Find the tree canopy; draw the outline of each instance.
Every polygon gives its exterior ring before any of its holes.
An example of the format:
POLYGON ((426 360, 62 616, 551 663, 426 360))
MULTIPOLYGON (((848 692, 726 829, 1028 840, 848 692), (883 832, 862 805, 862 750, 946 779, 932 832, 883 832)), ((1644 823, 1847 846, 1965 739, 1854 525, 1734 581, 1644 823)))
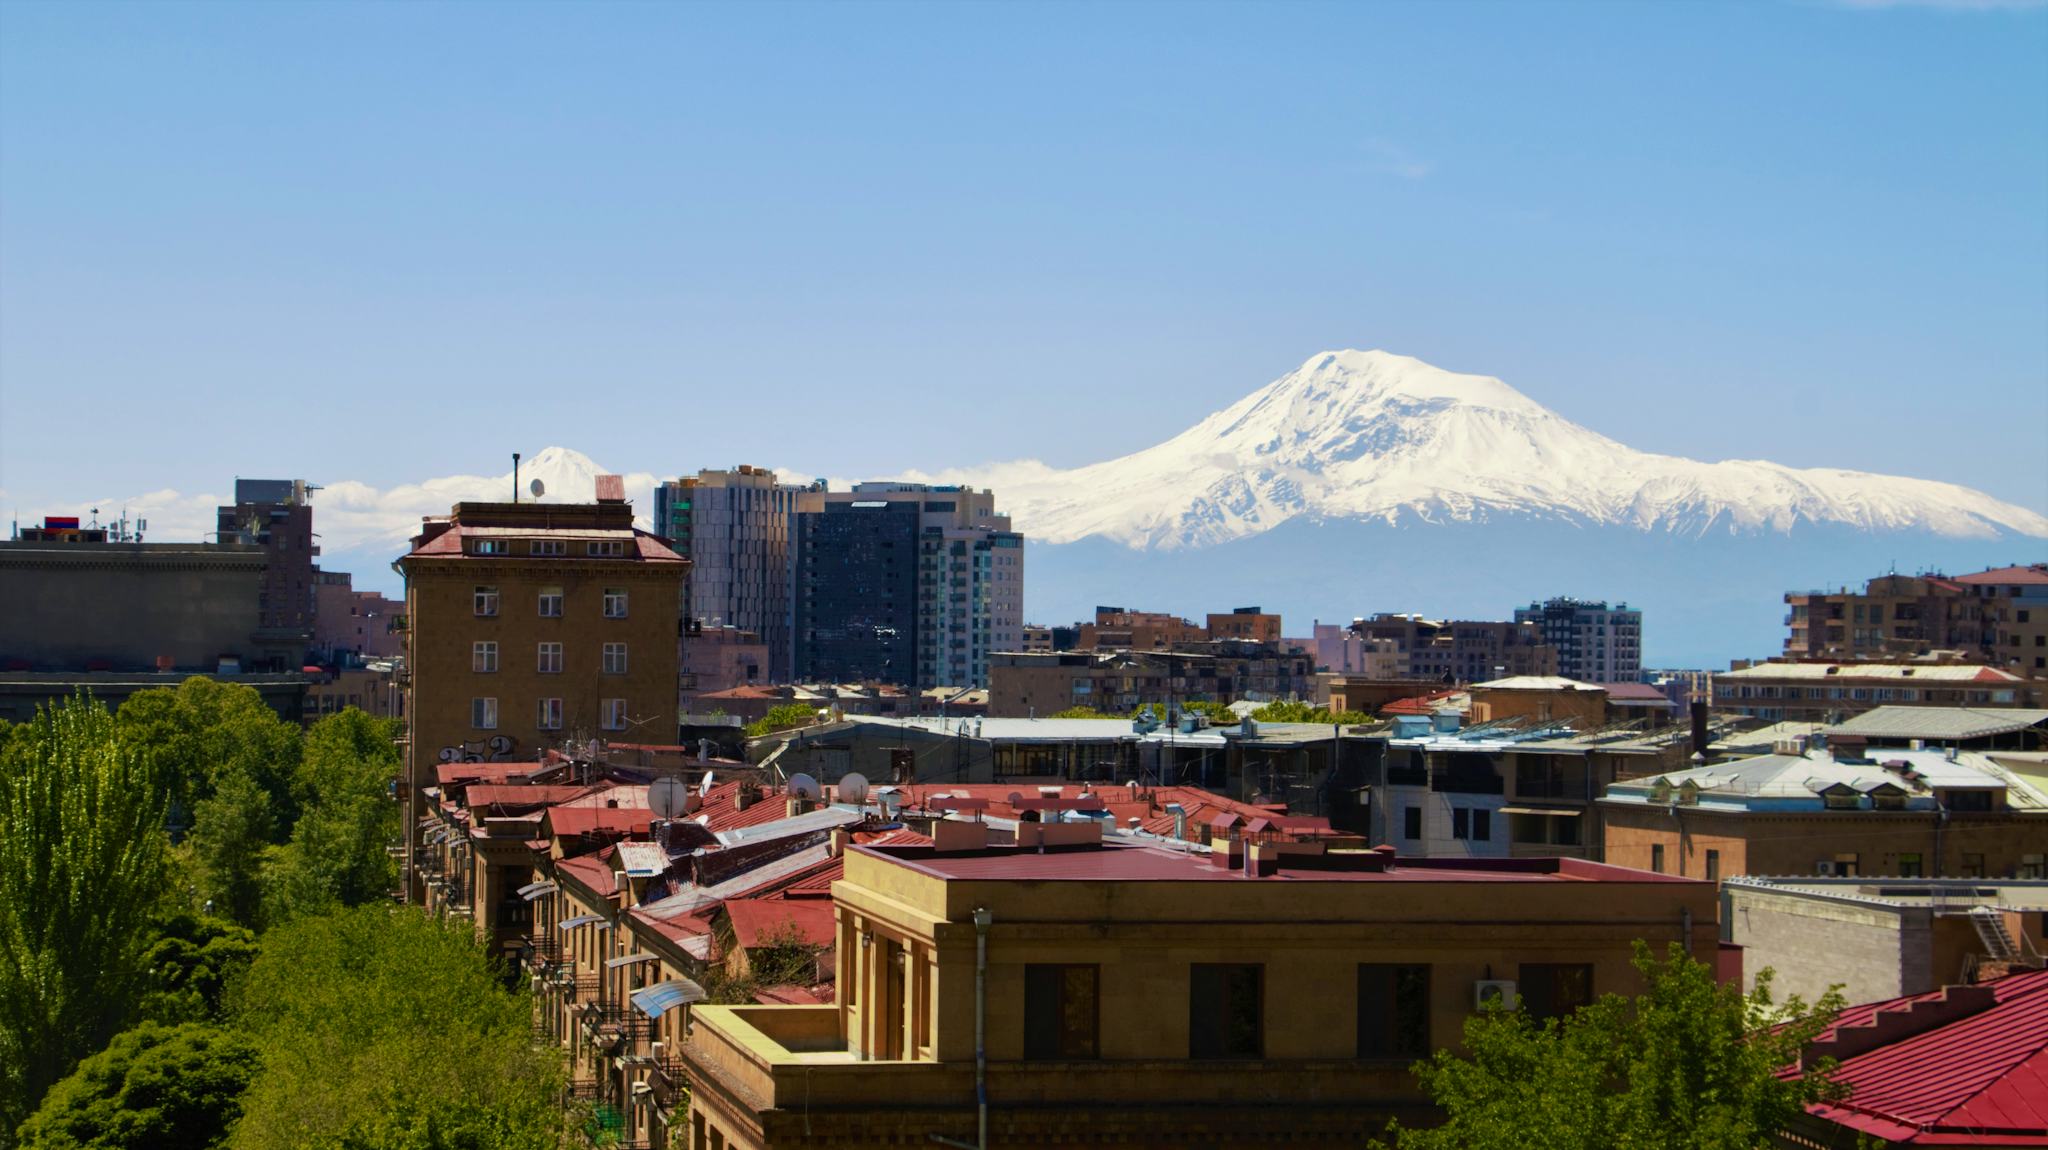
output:
POLYGON ((81 1058, 101 1048, 125 1024, 143 986, 141 974, 146 925, 165 889, 164 793, 142 755, 115 740, 113 720, 102 706, 83 694, 39 711, 35 719, 10 733, 0 765, 0 1131, 10 1131, 81 1058))
POLYGON ((221 1145, 240 1108, 240 1099, 256 1068, 256 1051, 244 1038, 218 1027, 193 1022, 175 1026, 146 1022, 116 1036, 106 1049, 84 1060, 70 1076, 55 1085, 20 1130, 20 1146, 25 1150, 203 1150, 221 1145))
POLYGON ((1771 1001, 1769 971, 1762 972, 1752 993, 1717 982, 1711 969, 1674 944, 1661 962, 1639 941, 1633 962, 1648 984, 1637 998, 1607 995, 1566 1020, 1535 1021, 1522 1011, 1490 1010, 1467 1021, 1464 1053, 1442 1050, 1415 1070, 1449 1120, 1438 1128, 1393 1130, 1397 1150, 1756 1150, 1767 1145, 1806 1104, 1832 1095, 1827 1061, 1790 1076, 1779 1076, 1840 1009, 1840 996, 1832 992, 1811 1010, 1795 997, 1780 1005, 1771 1001))
POLYGON ((816 709, 811 703, 793 702, 773 707, 760 719, 748 724, 744 733, 751 738, 810 725, 816 719, 816 709))
POLYGON ((554 1150, 566 1121, 559 1102, 559 1054, 530 1044, 531 1001, 503 986, 469 924, 432 919, 408 909, 371 905, 283 923, 265 934, 257 961, 230 992, 230 1017, 260 1051, 261 1063, 228 1144, 238 1150, 400 1150, 475 1147, 554 1150))

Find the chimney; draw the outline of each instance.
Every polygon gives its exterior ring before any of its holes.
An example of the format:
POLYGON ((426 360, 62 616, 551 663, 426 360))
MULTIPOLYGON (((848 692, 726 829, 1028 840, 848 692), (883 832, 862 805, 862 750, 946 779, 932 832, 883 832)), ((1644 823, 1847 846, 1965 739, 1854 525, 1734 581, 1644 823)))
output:
POLYGON ((735 791, 734 805, 736 811, 743 811, 749 808, 756 800, 755 786, 743 782, 735 791))

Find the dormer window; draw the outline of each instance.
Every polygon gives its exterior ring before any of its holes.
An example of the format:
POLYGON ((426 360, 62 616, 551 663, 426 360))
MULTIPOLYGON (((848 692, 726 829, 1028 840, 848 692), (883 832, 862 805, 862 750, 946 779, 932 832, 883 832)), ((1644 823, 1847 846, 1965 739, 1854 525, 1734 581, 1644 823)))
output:
POLYGON ((473 554, 480 555, 504 555, 509 553, 509 546, 506 540, 492 539, 479 539, 474 541, 473 548, 473 554))
POLYGON ((588 542, 588 555, 594 557, 617 558, 625 556, 625 542, 621 540, 597 540, 588 542))
POLYGON ((556 539, 536 539, 529 542, 529 555, 539 557, 559 557, 566 554, 566 545, 564 541, 556 539))
POLYGON ((1847 785, 1839 783, 1826 788, 1821 792, 1826 808, 1832 810, 1851 810, 1860 809, 1862 796, 1853 788, 1847 785))

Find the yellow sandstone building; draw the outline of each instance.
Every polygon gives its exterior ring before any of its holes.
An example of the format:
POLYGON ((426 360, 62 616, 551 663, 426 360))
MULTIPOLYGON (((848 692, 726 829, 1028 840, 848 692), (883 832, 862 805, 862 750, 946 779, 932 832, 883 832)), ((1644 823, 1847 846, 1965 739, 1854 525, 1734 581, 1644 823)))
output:
POLYGON ((1102 841, 1098 825, 1018 823, 1018 845, 990 845, 978 821, 936 824, 933 846, 848 846, 843 880, 834 885, 838 1002, 823 1006, 691 1006, 680 1066, 691 1087, 687 1129, 672 1130, 668 1145, 707 1150, 826 1146, 1358 1146, 1393 1116, 1423 1117, 1423 1099, 1407 1067, 1433 1049, 1454 1045, 1481 1000, 1507 996, 1538 1015, 1563 1014, 1598 994, 1639 990, 1630 944, 1682 942, 1703 962, 1719 953, 1712 884, 1568 859, 1411 860, 1378 851, 1325 851, 1318 845, 1235 841, 1212 854, 1102 841))

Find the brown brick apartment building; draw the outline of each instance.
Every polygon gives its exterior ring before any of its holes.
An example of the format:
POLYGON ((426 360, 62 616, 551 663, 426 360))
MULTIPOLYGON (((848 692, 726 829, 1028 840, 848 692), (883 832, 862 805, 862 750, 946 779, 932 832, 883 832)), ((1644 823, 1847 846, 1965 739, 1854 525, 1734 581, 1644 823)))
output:
POLYGON ((430 518, 399 565, 406 579, 409 746, 408 776, 415 788, 432 783, 434 764, 462 760, 534 762, 547 748, 572 740, 667 742, 676 737, 681 594, 688 564, 651 534, 637 530, 617 480, 602 476, 596 504, 460 503, 447 518, 430 518))

